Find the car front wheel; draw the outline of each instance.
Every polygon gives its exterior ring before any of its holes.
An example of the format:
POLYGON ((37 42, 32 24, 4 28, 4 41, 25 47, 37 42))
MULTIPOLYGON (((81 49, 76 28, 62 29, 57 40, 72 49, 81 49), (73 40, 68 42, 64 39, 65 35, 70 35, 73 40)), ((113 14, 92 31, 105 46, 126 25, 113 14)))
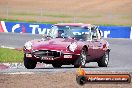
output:
POLYGON ((87 53, 86 48, 83 48, 79 57, 74 63, 74 67, 77 68, 81 66, 81 67, 85 67, 87 57, 87 53))
POLYGON ((99 67, 107 67, 108 66, 109 58, 109 52, 107 50, 104 55, 100 58, 101 59, 97 62, 99 67))
POLYGON ((29 58, 24 58, 24 66, 28 69, 34 69, 36 66, 37 62, 32 60, 29 58))

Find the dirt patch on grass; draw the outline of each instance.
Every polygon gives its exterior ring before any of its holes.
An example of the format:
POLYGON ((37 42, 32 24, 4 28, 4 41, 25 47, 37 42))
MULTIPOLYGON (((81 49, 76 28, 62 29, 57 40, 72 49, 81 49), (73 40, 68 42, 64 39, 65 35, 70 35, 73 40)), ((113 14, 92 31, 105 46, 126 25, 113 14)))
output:
POLYGON ((0 3, 0 15, 1 19, 7 18, 6 19, 26 20, 31 20, 39 22, 80 22, 96 24, 105 24, 122 25, 132 25, 132 1, 130 0, 108 0, 110 1, 102 0, 36 0, 13 0, 10 1, 6 0, 1 0, 0 3))
POLYGON ((50 73, 34 74, 20 74, 14 75, 0 74, 0 88, 81 88, 79 87, 84 88, 130 88, 132 87, 132 83, 128 84, 86 84, 82 86, 78 85, 76 82, 76 74, 71 72, 62 72, 58 73, 50 73))

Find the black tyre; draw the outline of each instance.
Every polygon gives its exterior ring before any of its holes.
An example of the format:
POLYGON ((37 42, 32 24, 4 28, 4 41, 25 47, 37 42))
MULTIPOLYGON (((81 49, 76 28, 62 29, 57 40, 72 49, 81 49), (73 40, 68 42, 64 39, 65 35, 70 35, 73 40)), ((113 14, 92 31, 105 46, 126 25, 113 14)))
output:
POLYGON ((81 85, 84 85, 85 84, 87 80, 86 77, 82 76, 77 76, 76 79, 77 83, 81 85))
POLYGON ((103 57, 102 56, 98 62, 97 62, 99 67, 107 67, 108 66, 109 58, 109 53, 110 52, 106 51, 103 57))
POLYGON ((86 48, 83 48, 79 57, 74 63, 74 67, 77 68, 81 66, 81 67, 85 67, 87 56, 87 52, 86 48))
POLYGON ((24 66, 28 69, 34 69, 36 66, 37 62, 32 60, 29 58, 24 58, 24 66))
POLYGON ((57 63, 53 63, 52 66, 55 68, 61 68, 62 64, 57 63))

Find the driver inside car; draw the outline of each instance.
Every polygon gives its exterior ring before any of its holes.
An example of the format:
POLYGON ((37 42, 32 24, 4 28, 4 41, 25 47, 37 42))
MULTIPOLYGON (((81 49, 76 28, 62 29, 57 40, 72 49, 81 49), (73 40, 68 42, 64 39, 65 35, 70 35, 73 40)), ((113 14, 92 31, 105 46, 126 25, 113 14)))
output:
POLYGON ((92 35, 92 39, 97 38, 97 32, 94 26, 93 28, 92 26, 91 31, 92 35))
POLYGON ((65 32, 62 30, 58 30, 58 34, 57 38, 62 38, 63 36, 61 35, 65 32))

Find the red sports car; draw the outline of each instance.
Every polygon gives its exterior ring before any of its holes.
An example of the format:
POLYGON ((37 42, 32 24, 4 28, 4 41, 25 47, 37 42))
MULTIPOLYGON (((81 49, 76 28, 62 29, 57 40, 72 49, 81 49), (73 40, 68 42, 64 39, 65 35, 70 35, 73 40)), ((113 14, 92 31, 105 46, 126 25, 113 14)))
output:
POLYGON ((51 29, 45 37, 39 40, 34 40, 26 42, 24 46, 24 64, 27 69, 34 69, 36 66, 37 62, 41 62, 49 64, 52 64, 53 67, 58 68, 62 66, 62 65, 66 65, 71 64, 75 66, 73 67, 78 67, 80 66, 85 67, 85 64, 89 62, 97 62, 99 67, 107 67, 109 60, 109 54, 110 50, 109 47, 109 43, 101 38, 101 33, 97 26, 89 24, 75 23, 61 23, 53 25, 51 29))

